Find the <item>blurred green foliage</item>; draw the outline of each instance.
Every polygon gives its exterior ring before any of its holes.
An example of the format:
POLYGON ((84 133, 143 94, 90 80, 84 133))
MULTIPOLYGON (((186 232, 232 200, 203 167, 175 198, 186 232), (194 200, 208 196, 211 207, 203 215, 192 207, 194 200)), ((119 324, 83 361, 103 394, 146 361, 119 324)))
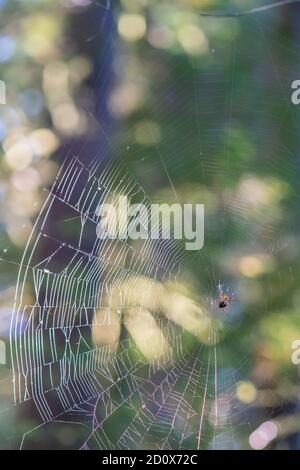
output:
MULTIPOLYGON (((204 250, 194 256, 189 271, 183 274, 182 280, 200 303, 216 295, 216 285, 219 280, 236 292, 237 300, 221 319, 223 325, 218 345, 220 385, 223 371, 231 369, 238 380, 251 382, 258 391, 269 390, 270 394, 286 392, 275 414, 279 416, 287 400, 291 404, 291 414, 299 412, 299 398, 293 391, 299 380, 299 367, 291 363, 292 341, 300 339, 299 194, 300 146, 298 129, 300 110, 290 104, 291 82, 299 77, 299 39, 294 24, 294 16, 300 18, 300 11, 291 6, 239 19, 205 18, 198 15, 201 10, 240 10, 261 2, 219 2, 212 0, 123 0, 112 4, 116 26, 114 67, 116 77, 112 94, 107 97, 108 106, 117 124, 112 138, 121 159, 132 171, 153 200, 175 202, 177 196, 180 202, 204 202, 206 209, 206 237, 204 250), (169 179, 177 190, 174 195, 169 179)), ((0 197, 1 203, 0 246, 1 268, 0 303, 0 322, 1 336, 7 335, 7 313, 12 306, 18 263, 34 221, 45 198, 42 189, 52 182, 59 168, 54 154, 65 141, 87 132, 85 112, 76 105, 77 94, 88 90, 87 80, 91 71, 91 58, 78 52, 67 36, 71 15, 80 14, 81 8, 93 8, 93 2, 65 0, 6 1, 0 3, 1 22, 0 45, 0 77, 7 84, 7 104, 0 107, 0 197)), ((4 406, 10 400, 9 371, 3 371, 0 392, 4 406)), ((263 408, 254 401, 250 406, 259 408, 251 425, 254 429, 264 418, 263 408)), ((241 435, 242 446, 247 446, 248 433, 241 435)), ((109 47, 96 39, 93 47, 109 47)), ((117 416, 112 428, 125 419, 117 416)), ((94 2, 100 9, 106 3, 102 2, 94 2)))

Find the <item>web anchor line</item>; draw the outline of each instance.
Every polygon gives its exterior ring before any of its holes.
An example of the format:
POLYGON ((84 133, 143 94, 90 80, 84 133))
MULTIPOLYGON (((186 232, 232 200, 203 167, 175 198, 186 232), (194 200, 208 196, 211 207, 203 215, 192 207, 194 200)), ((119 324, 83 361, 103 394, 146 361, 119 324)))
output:
POLYGON ((214 12, 198 12, 199 15, 203 17, 220 18, 233 18, 242 17, 264 12, 270 10, 282 7, 286 5, 295 4, 300 2, 300 0, 284 0, 273 3, 264 5, 260 7, 252 8, 252 9, 239 12, 224 12, 220 11, 214 12))

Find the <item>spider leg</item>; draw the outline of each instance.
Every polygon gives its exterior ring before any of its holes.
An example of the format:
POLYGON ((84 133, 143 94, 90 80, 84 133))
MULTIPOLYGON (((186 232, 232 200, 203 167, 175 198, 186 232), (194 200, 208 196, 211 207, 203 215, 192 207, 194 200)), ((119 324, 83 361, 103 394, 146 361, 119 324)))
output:
POLYGON ((217 288, 219 292, 220 297, 222 294, 223 296, 223 284, 221 284, 220 280, 217 286, 217 288))

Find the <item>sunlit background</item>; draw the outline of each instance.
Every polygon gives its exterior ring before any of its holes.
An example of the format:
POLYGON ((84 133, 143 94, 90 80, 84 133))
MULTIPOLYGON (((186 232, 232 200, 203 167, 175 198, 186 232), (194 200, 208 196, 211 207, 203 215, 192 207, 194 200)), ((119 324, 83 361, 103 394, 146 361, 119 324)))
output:
MULTIPOLYGON (((217 396, 208 395, 206 409, 207 422, 215 422, 214 411, 218 407, 219 418, 213 435, 206 433, 203 448, 300 449, 299 365, 292 363, 293 342, 300 339, 300 243, 299 205, 300 189, 300 143, 299 139, 300 109, 291 104, 291 82, 299 78, 300 39, 297 23, 300 19, 300 7, 292 5, 243 18, 209 18, 199 16, 200 11, 240 11, 261 3, 257 1, 177 0, 21 0, 0 0, 0 78, 6 85, 6 104, 0 104, 0 338, 6 346, 5 355, 9 357, 9 332, 19 265, 35 221, 63 161, 71 155, 78 156, 86 163, 98 154, 108 162, 119 161, 129 169, 154 201, 205 204, 205 245, 178 277, 178 284, 164 285, 142 277, 120 286, 128 297, 128 305, 138 304, 140 292, 144 294, 142 311, 133 309, 120 320, 118 314, 110 327, 100 328, 94 318, 93 341, 115 347, 125 334, 131 337, 145 360, 170 355, 169 345, 152 314, 159 311, 194 337, 193 348, 213 343, 217 352, 216 380, 218 385, 217 396), (235 293, 236 300, 224 311, 210 319, 211 301, 217 298, 218 281, 235 293), (212 341, 207 334, 211 321, 216 322, 218 334, 212 341), (230 436, 223 436, 222 428, 230 425, 230 436)), ((30 409, 21 414, 14 410, 12 372, 8 359, 6 365, 0 365, 0 413, 0 447, 8 448, 7 435, 20 434, 35 422, 30 409)), ((64 433, 48 425, 45 437, 40 439, 37 430, 28 447, 35 448, 51 447, 76 448, 80 439, 74 430, 64 433)), ((27 285, 25 294, 28 305, 33 301, 33 286, 27 285)), ((205 374, 201 370, 200 389, 204 394, 205 374)))

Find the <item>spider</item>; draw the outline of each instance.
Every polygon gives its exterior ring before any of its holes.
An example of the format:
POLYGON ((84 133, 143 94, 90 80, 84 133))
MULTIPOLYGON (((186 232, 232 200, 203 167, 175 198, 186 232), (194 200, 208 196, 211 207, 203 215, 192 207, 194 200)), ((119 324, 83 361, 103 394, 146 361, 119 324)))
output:
POLYGON ((217 287, 219 295, 218 300, 217 299, 219 309, 225 309, 228 305, 228 304, 234 300, 235 300, 235 298, 234 294, 229 293, 229 292, 228 288, 226 292, 224 292, 223 287, 223 285, 219 282, 218 286, 217 287))

